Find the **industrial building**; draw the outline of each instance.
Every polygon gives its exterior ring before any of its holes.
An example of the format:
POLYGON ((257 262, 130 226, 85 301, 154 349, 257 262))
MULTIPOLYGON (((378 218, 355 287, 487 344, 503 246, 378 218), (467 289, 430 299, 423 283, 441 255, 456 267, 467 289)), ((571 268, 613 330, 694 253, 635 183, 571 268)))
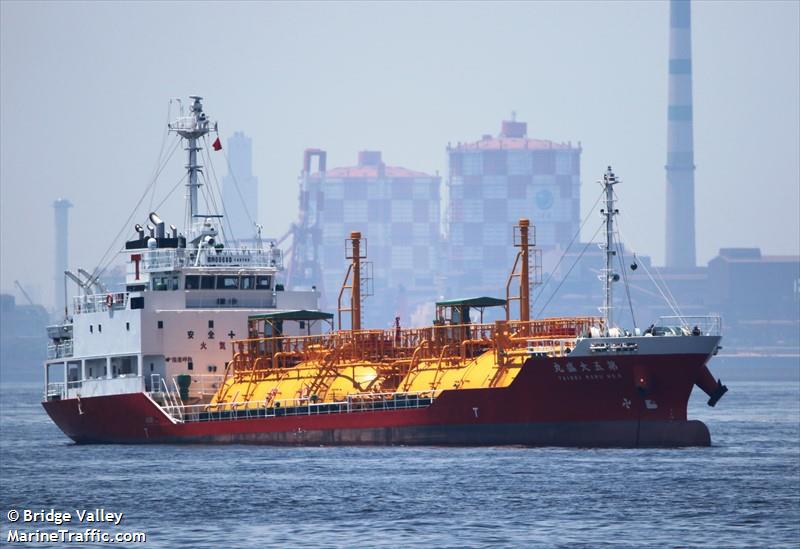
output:
POLYGON ((560 247, 565 248, 577 232, 580 224, 580 162, 581 146, 527 137, 527 123, 513 119, 503 121, 499 136, 484 135, 479 141, 447 146, 448 166, 446 189, 446 205, 447 273, 446 295, 466 295, 495 294, 504 287, 516 252, 511 243, 513 226, 521 218, 529 218, 535 227, 535 242, 538 248, 545 251, 560 247))
POLYGON ((248 137, 242 132, 235 132, 227 141, 227 148, 228 172, 222 179, 222 198, 226 213, 224 229, 233 233, 227 236, 229 241, 252 242, 256 234, 255 222, 259 219, 258 214, 258 180, 252 171, 252 139, 248 137))
POLYGON ((734 334, 736 343, 742 346, 764 346, 773 345, 797 347, 800 343, 800 256, 762 255, 760 248, 728 248, 720 250, 719 255, 708 263, 708 296, 709 308, 720 313, 724 319, 728 333, 734 334))
POLYGON ((313 149, 306 151, 303 170, 300 176, 300 219, 294 230, 293 256, 290 269, 290 286, 295 287, 314 285, 323 293, 323 308, 336 309, 339 289, 345 274, 345 241, 353 230, 361 232, 367 243, 367 260, 373 266, 365 268, 365 292, 374 295, 364 309, 365 325, 384 326, 398 316, 406 323, 418 305, 431 302, 437 297, 437 273, 442 271, 437 262, 440 257, 440 190, 441 180, 439 176, 385 164, 380 151, 359 151, 357 165, 326 169, 326 151, 313 149), (311 160, 317 157, 318 171, 311 171, 311 160))
POLYGON ((53 308, 56 310, 63 310, 69 296, 66 292, 65 279, 64 273, 68 267, 69 236, 68 229, 69 210, 74 205, 67 199, 59 198, 53 202, 54 214, 54 268, 53 281, 54 285, 53 300, 53 308))

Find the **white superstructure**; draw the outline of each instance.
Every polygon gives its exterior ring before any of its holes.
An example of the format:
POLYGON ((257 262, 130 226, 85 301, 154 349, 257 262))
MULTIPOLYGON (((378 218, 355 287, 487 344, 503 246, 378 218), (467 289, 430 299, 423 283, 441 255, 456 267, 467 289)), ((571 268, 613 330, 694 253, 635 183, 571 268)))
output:
MULTIPOLYGON (((150 213, 146 229, 137 223, 134 237, 126 242, 122 253, 127 266, 125 290, 120 292, 109 291, 82 269, 85 279, 71 273, 64 273, 77 283, 81 291, 73 300, 63 323, 47 328, 50 341, 45 369, 47 398, 74 398, 140 392, 179 394, 176 380, 180 375, 191 376, 188 392, 190 400, 203 399, 214 393, 234 352, 232 341, 248 338, 248 316, 267 312, 317 309, 318 291, 285 291, 281 280, 282 252, 272 244, 262 247, 230 249, 220 241, 222 215, 197 213, 198 174, 203 170, 197 163, 198 139, 217 127, 208 121, 198 97, 193 97, 191 115, 180 117, 168 127, 181 136, 188 154, 185 235, 172 225, 167 233, 165 222, 155 213, 150 213)), ((295 322, 286 324, 284 335, 319 334, 320 325, 295 322)))

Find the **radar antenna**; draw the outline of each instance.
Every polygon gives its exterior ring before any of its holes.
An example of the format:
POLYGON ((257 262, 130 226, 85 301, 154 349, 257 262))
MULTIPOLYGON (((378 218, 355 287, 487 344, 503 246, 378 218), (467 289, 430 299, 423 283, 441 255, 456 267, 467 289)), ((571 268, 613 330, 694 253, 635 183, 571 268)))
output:
POLYGON ((192 101, 191 111, 189 115, 184 116, 182 106, 180 116, 173 122, 168 125, 168 129, 180 135, 186 142, 185 149, 188 153, 187 172, 187 192, 186 197, 187 201, 185 225, 184 230, 189 242, 194 236, 196 224, 201 223, 196 221, 198 210, 198 188, 202 185, 199 181, 198 174, 202 172, 203 166, 198 164, 197 154, 200 148, 197 141, 211 131, 217 131, 217 124, 210 122, 203 110, 201 102, 202 97, 196 96, 189 96, 192 101))

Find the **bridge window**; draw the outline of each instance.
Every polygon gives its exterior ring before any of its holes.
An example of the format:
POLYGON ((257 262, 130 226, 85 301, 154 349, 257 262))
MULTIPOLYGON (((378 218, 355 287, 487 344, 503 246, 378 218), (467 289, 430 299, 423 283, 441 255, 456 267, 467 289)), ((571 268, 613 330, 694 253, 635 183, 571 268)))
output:
POLYGON ((168 277, 154 277, 152 281, 152 289, 155 291, 167 291, 168 277))
POLYGON ((185 289, 189 290, 200 289, 200 277, 196 275, 187 275, 185 278, 185 289))
POLYGON ((152 281, 152 287, 154 291, 160 291, 175 290, 179 289, 179 280, 177 276, 169 277, 165 276, 163 277, 154 277, 152 281))
POLYGON ((217 289, 239 289, 239 276, 234 276, 222 275, 217 277, 217 283, 216 285, 217 289))
POLYGON ((242 276, 240 280, 240 288, 247 290, 255 288, 255 276, 242 276))
POLYGON ((271 276, 256 276, 256 289, 261 290, 267 290, 271 289, 271 276))

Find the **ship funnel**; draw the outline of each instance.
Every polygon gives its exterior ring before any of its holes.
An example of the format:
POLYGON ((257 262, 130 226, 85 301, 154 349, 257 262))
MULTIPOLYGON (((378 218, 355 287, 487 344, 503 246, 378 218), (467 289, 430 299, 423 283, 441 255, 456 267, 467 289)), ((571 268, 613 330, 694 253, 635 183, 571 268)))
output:
POLYGON ((178 233, 177 228, 174 224, 170 224, 170 227, 172 238, 176 238, 178 237, 178 233))
POLYGON ((144 229, 141 225, 137 223, 134 228, 137 233, 139 237, 139 239, 143 239, 144 237, 144 229))
POLYGON ((153 225, 148 224, 147 227, 148 230, 150 234, 150 237, 155 237, 155 227, 151 226, 153 225))
POLYGON ((150 212, 149 217, 150 221, 155 225, 156 229, 156 236, 159 238, 165 238, 165 222, 154 212, 150 212))

